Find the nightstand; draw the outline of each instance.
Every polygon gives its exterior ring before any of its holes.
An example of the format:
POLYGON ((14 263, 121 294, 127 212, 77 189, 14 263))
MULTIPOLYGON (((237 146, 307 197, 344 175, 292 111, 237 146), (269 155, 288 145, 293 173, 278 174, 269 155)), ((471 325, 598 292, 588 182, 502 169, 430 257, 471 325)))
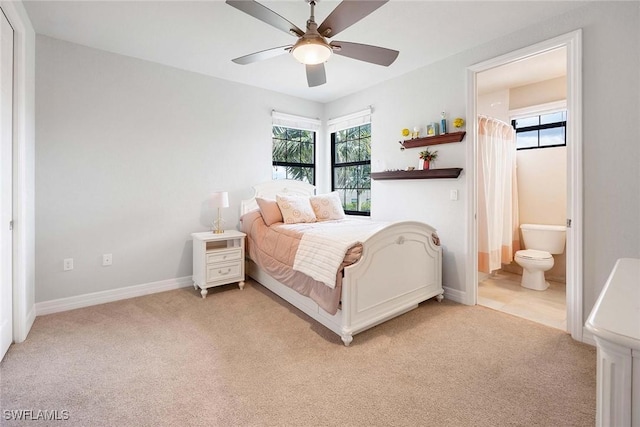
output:
POLYGON ((225 230, 224 233, 217 234, 210 232, 192 233, 193 243, 193 280, 195 289, 201 288, 202 299, 206 297, 209 288, 237 282, 240 289, 244 289, 245 271, 245 233, 234 230, 225 230))

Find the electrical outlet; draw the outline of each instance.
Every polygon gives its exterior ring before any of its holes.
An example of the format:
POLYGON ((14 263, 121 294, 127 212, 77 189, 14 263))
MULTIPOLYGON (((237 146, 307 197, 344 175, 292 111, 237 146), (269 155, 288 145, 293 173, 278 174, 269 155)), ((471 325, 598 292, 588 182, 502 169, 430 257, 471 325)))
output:
POLYGON ((112 254, 103 254, 103 258, 102 265, 105 266, 111 266, 112 264, 112 254))
POLYGON ((68 258, 63 260, 63 267, 64 271, 74 270, 73 269, 74 267, 73 262, 73 258, 68 258))

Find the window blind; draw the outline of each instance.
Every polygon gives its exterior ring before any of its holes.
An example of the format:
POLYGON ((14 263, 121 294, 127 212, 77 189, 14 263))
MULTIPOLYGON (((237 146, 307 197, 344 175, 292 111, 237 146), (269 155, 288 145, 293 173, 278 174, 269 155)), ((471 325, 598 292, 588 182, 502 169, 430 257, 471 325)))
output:
POLYGON ((281 126, 289 128, 298 129, 304 130, 319 131, 321 126, 321 121, 317 119, 300 116, 278 112, 276 111, 272 111, 272 122, 274 126, 281 126))
POLYGON ((371 119, 372 109, 368 107, 367 109, 344 116, 329 120, 327 124, 329 133, 333 133, 341 130, 358 126, 369 123, 371 123, 371 119))

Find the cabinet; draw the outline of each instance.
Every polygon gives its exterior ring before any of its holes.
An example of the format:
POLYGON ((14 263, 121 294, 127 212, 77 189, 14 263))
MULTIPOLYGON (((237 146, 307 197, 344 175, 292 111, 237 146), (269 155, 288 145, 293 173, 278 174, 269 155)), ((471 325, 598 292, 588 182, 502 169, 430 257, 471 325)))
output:
POLYGON ((240 289, 244 289, 245 271, 244 255, 245 251, 245 234, 235 230, 227 230, 223 233, 217 234, 209 232, 192 233, 193 243, 193 280, 195 289, 201 288, 202 299, 206 297, 209 288, 237 282, 240 289))

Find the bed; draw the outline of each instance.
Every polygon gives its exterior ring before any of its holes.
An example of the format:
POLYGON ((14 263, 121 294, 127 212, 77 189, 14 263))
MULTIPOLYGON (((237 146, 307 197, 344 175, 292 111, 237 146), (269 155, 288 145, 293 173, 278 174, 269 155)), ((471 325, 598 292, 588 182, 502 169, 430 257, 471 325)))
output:
POLYGON ((282 227, 282 222, 268 226, 262 222, 258 201, 275 200, 278 195, 314 197, 315 187, 300 181, 284 180, 274 180, 254 186, 254 197, 241 202, 241 228, 248 235, 247 248, 247 274, 262 285, 340 336, 345 346, 349 346, 354 335, 407 312, 417 307, 419 303, 434 297, 439 301, 443 299, 442 276, 442 251, 435 229, 427 224, 415 221, 404 221, 378 225, 375 231, 354 247, 355 262, 345 260, 338 271, 334 290, 326 290, 321 282, 315 284, 317 292, 306 292, 307 296, 295 290, 297 283, 305 282, 305 287, 315 279, 303 278, 296 272, 294 283, 285 284, 272 276, 264 265, 260 265, 259 253, 252 236, 253 221, 261 227, 282 227), (332 298, 337 304, 335 311, 328 307, 326 302, 318 298, 318 293, 334 294, 332 298))

